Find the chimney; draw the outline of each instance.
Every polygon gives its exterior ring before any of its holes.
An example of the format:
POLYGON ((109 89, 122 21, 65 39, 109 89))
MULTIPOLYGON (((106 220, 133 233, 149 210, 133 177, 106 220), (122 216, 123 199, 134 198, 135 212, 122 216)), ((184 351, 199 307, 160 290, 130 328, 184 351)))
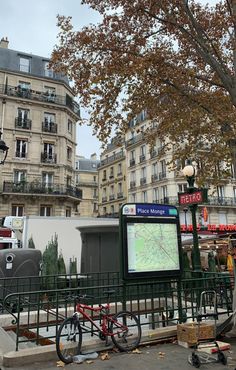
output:
POLYGON ((92 155, 91 153, 90 159, 93 160, 97 160, 97 155, 98 154, 94 153, 92 155))
POLYGON ((6 48, 7 50, 9 42, 7 38, 6 36, 6 38, 2 38, 0 41, 0 47, 2 48, 6 48))

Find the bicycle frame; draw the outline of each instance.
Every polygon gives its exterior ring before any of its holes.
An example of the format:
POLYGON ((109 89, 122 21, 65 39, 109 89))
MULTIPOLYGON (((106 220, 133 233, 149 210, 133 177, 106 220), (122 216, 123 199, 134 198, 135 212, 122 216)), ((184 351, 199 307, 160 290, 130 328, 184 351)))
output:
POLYGON ((101 333, 105 336, 113 336, 116 334, 122 333, 125 331, 127 331, 127 327, 113 319, 113 314, 108 313, 110 309, 110 304, 108 303, 104 305, 100 305, 97 307, 93 307, 85 304, 79 303, 77 303, 76 308, 76 313, 80 314, 87 320, 101 333), (99 326, 85 310, 87 310, 91 312, 102 314, 102 322, 99 326), (120 330, 116 330, 116 332, 111 333, 109 330, 108 322, 112 322, 116 324, 116 329, 120 328, 120 330), (104 309, 106 313, 101 313, 104 309))

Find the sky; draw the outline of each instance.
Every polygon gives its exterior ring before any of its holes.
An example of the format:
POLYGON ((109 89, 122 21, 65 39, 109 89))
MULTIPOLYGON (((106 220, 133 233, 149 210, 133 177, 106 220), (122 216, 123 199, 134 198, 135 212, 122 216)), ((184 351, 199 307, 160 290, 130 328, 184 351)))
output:
MULTIPOLYGON (((9 41, 9 48, 15 50, 30 53, 44 57, 50 58, 53 48, 57 41, 57 35, 59 30, 56 25, 57 21, 57 14, 68 16, 72 16, 72 23, 77 30, 83 26, 92 23, 97 23, 99 19, 99 15, 95 11, 84 5, 80 5, 81 0, 0 0, 0 38, 7 37, 9 41)), ((86 125, 78 126, 77 133, 77 154, 90 158, 91 153, 95 153, 99 156, 101 152, 101 145, 95 136, 92 135, 92 129, 86 125)), ((201 3, 215 4, 217 0, 202 0, 201 3)), ((86 113, 82 111, 83 118, 86 118, 86 113)))
MULTIPOLYGON (((59 31, 56 18, 58 14, 73 17, 72 22, 76 29, 80 28, 91 23, 96 23, 99 19, 99 15, 88 7, 84 5, 80 5, 80 0, 0 0, 0 38, 7 37, 9 41, 9 48, 15 50, 30 53, 44 57, 50 58, 53 48, 57 41, 57 35, 59 31)), ((85 125, 81 126, 77 125, 77 154, 89 159, 91 154, 95 153, 99 156, 101 152, 101 144, 96 137, 92 135, 92 129, 85 125)), ((82 111, 81 114, 86 118, 86 113, 82 111)))

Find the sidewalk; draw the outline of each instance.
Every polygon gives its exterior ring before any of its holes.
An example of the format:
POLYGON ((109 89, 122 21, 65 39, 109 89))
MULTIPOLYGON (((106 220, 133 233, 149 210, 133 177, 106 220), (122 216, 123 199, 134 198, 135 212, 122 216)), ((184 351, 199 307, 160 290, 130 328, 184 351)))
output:
MULTIPOLYGON (((188 363, 188 355, 191 354, 192 350, 181 347, 176 343, 161 343, 149 346, 139 346, 139 353, 118 353, 111 351, 107 352, 110 359, 102 360, 101 355, 90 363, 74 364, 65 365, 64 368, 70 370, 78 369, 85 370, 85 369, 92 370, 173 370, 177 369, 186 370, 194 369, 195 368, 188 363)), ((218 370, 234 370, 236 367, 236 338, 224 340, 231 344, 231 351, 224 351, 228 359, 228 364, 225 366, 219 363, 200 364, 203 370, 209 369, 218 370)), ((18 367, 17 370, 58 370, 60 363, 53 361, 37 362, 18 367)), ((2 370, 7 370, 12 368, 0 366, 2 370)), ((11 369, 17 369, 15 367, 11 369)))

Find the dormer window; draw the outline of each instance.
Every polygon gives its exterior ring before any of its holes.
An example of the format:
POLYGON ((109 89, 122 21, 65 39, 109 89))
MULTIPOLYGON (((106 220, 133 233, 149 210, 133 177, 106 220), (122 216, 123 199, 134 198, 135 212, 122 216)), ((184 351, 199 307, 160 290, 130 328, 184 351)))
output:
POLYGON ((30 71, 30 60, 29 58, 21 57, 20 58, 20 63, 19 68, 20 66, 20 71, 23 72, 29 73, 30 71))

